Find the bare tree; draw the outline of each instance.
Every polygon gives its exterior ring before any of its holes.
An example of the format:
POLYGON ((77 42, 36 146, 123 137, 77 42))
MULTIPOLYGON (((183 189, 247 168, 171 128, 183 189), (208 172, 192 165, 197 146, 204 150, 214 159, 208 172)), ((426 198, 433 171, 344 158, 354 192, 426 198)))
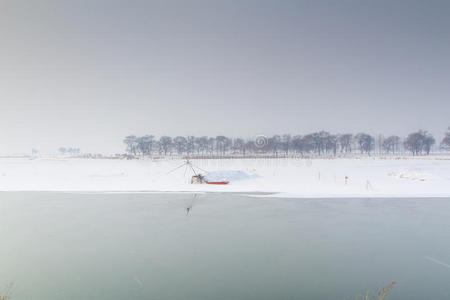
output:
POLYGON ((185 137, 181 136, 178 136, 173 139, 173 143, 177 152, 179 155, 183 154, 186 150, 187 141, 185 137))
POLYGON ((307 153, 316 151, 318 147, 318 138, 317 134, 308 134, 304 136, 303 135, 301 142, 301 146, 303 150, 303 151, 307 153))
POLYGON ((435 138, 429 133, 425 131, 424 136, 424 151, 425 151, 428 156, 430 154, 431 148, 436 142, 435 138))
POLYGON ((441 147, 443 149, 450 150, 450 127, 448 127, 448 131, 447 131, 445 136, 441 142, 440 148, 441 147))
POLYGON ((244 140, 240 138, 237 138, 233 140, 233 151, 236 152, 240 153, 244 155, 245 155, 245 142, 244 140))
POLYGON ((153 148, 154 141, 153 140, 154 136, 150 135, 144 135, 146 136, 136 138, 137 149, 141 154, 142 155, 151 155, 153 148))
POLYGON ((123 141, 126 146, 126 151, 131 154, 136 155, 137 145, 137 137, 134 135, 130 135, 125 138, 124 141, 123 141))
POLYGON ((172 138, 168 136, 161 136, 159 140, 160 148, 164 153, 165 157, 169 151, 172 145, 172 138))
POLYGON ((378 153, 381 154, 383 149, 383 144, 385 139, 383 135, 381 134, 379 134, 377 138, 377 142, 376 143, 378 147, 378 153))
POLYGON ((187 155, 190 155, 193 151, 194 153, 195 147, 195 137, 193 136, 188 136, 186 140, 186 149, 187 155))
POLYGON ((408 135, 404 142, 404 146, 407 150, 411 151, 413 155, 418 155, 422 152, 423 146, 423 137, 421 133, 420 132, 416 132, 408 135))
POLYGON ((281 137, 278 135, 274 135, 273 137, 268 139, 268 145, 271 150, 272 148, 273 153, 277 158, 278 156, 278 151, 281 146, 281 137))
POLYGON ((213 154, 215 146, 215 142, 216 142, 215 138, 211 137, 209 139, 208 137, 207 150, 210 155, 212 155, 213 154))
POLYGON ((340 148, 340 152, 343 153, 351 153, 352 147, 351 148, 353 137, 353 135, 351 134, 343 134, 338 136, 338 141, 340 148))
POLYGON ((334 156, 336 156, 338 144, 338 136, 336 135, 331 135, 331 134, 327 137, 326 142, 326 149, 327 153, 331 152, 332 151, 334 156))
POLYGON ((204 154, 205 150, 206 152, 208 148, 208 137, 204 136, 200 137, 195 138, 195 142, 196 146, 195 146, 197 150, 197 154, 204 154))
POLYGON ((292 138, 292 146, 295 151, 299 153, 303 156, 304 151, 303 146, 303 142, 302 137, 301 135, 297 135, 292 138))
POLYGON ((385 152, 395 154, 396 150, 397 152, 399 147, 400 141, 400 137, 393 135, 394 136, 390 136, 384 140, 382 144, 382 148, 385 152))
POLYGON ((291 141, 292 139, 290 134, 284 134, 282 137, 281 144, 286 156, 290 155, 289 154, 289 152, 291 145, 291 141))
POLYGON ((144 148, 145 154, 150 155, 152 154, 154 145, 154 136, 152 135, 145 135, 143 141, 145 146, 144 148))
POLYGON ((409 134, 404 143, 405 148, 410 151, 411 151, 413 155, 421 155, 424 150, 427 155, 430 153, 431 147, 431 146, 435 144, 435 140, 433 136, 429 133, 427 131, 419 130, 420 131, 409 134))
POLYGON ((227 151, 230 144, 230 139, 225 136, 217 136, 216 139, 216 149, 217 153, 219 153, 223 156, 225 155, 227 151))
POLYGON ((358 133, 355 137, 356 140, 359 146, 361 153, 367 153, 369 156, 370 154, 370 153, 373 149, 375 145, 375 140, 371 135, 364 133, 358 133))

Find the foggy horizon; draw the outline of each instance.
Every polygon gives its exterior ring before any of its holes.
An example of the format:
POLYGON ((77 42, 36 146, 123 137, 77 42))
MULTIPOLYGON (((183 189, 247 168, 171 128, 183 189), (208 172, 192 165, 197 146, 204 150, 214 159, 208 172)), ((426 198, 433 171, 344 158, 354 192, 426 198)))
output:
POLYGON ((257 135, 303 134, 324 130, 334 133, 366 133, 403 136, 420 129, 429 130, 439 141, 449 127, 450 97, 450 3, 442 1, 252 1, 50 1, 0 1, 0 135, 1 141, 0 154, 29 153, 33 147, 43 153, 55 153, 60 146, 81 148, 83 152, 106 153, 123 153, 125 148, 122 141, 126 135, 182 135, 209 136, 226 135, 232 137, 252 138, 257 135))

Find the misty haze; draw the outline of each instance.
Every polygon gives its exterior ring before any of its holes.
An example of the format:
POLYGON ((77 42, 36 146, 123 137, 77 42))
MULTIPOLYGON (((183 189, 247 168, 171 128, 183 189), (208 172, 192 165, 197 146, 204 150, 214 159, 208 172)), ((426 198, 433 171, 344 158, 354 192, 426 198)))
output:
POLYGON ((450 299, 450 86, 450 1, 320 0, 215 0, 93 0, 0 0, 0 236, 0 300, 119 299, 257 299, 375 299, 379 300, 450 299))

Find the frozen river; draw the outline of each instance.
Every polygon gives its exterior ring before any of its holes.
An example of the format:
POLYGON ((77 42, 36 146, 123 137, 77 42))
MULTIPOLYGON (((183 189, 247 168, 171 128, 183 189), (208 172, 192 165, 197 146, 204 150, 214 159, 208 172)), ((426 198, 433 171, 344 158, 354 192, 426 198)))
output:
POLYGON ((388 299, 450 299, 450 198, 409 199, 289 199, 230 194, 99 194, 29 192, 7 193, 0 193, 0 287, 13 282, 13 300, 90 299, 94 300, 131 299, 227 299, 336 299, 351 298, 368 290, 373 291, 393 281, 397 281, 388 299))

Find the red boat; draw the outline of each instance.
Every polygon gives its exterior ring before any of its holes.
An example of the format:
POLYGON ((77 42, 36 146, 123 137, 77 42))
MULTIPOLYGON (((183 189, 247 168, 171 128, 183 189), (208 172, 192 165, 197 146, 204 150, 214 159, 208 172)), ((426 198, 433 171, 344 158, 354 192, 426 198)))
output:
POLYGON ((230 184, 229 183, 229 181, 219 181, 215 182, 209 181, 205 181, 206 184, 222 185, 230 184))

